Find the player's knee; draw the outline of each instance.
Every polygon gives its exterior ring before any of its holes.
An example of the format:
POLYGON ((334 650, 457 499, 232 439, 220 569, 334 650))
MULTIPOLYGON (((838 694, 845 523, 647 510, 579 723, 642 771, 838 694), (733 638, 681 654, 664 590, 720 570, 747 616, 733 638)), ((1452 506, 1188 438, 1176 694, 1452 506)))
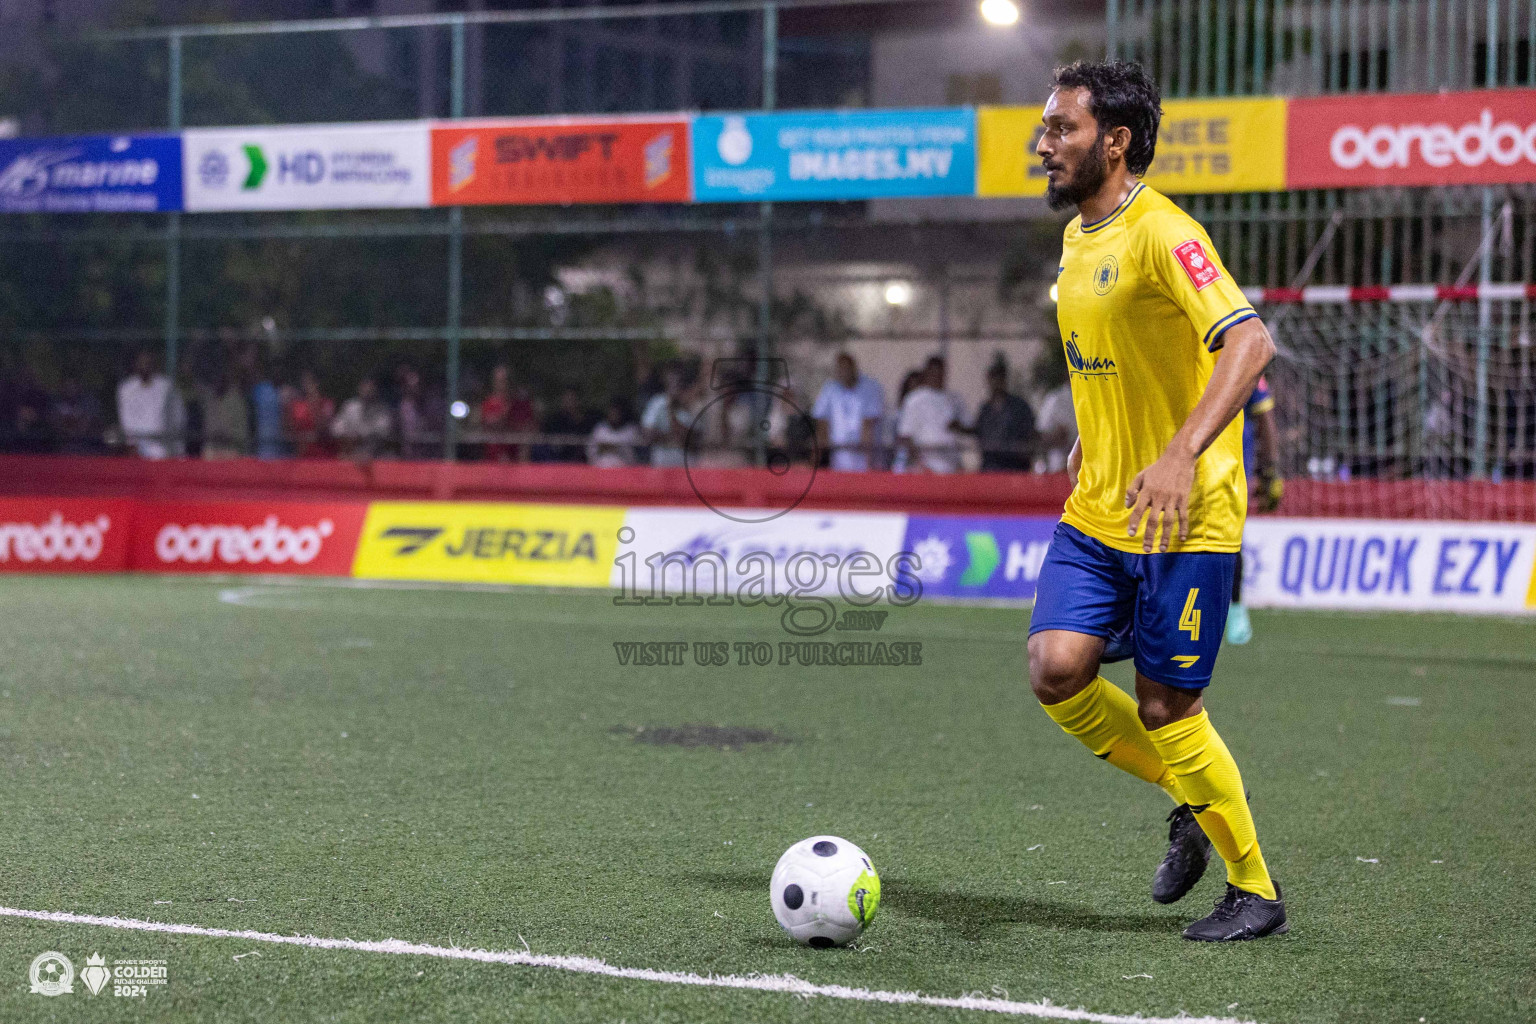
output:
POLYGON ((1084 663, 1082 659, 1042 641, 1037 643, 1038 638, 1032 638, 1028 646, 1030 684, 1035 697, 1043 704, 1055 704, 1066 700, 1078 693, 1096 677, 1096 666, 1084 663))
POLYGON ((1170 724, 1178 718, 1166 704, 1151 700, 1143 699, 1138 702, 1137 710, 1138 716, 1144 728, 1148 730, 1156 730, 1170 724))

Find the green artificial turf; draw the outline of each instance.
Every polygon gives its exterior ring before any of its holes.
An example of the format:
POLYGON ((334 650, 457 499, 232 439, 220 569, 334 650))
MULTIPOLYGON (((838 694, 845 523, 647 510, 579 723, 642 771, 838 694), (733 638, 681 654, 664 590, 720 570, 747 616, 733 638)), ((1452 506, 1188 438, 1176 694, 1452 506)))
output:
MULTIPOLYGON (((1109 1013, 1206 1014, 1267 1022, 1527 1022, 1536 1018, 1532 877, 1536 870, 1536 621, 1255 612, 1255 642, 1223 652, 1207 706, 1245 773, 1268 862, 1286 889, 1291 935, 1223 948, 1185 943, 1178 930, 1220 895, 1219 867, 1179 906, 1153 905, 1147 885, 1165 844, 1165 797, 1093 758, 1041 714, 1024 684, 1024 611, 927 605, 892 610, 878 638, 922 641, 919 668, 619 667, 615 640, 771 641, 786 639, 771 611, 615 607, 606 594, 392 590, 126 577, 0 579, 1 904, 241 929, 595 956, 618 965, 712 973, 788 973, 810 981, 945 995, 1000 994, 1109 1013), (767 876, 784 847, 812 833, 840 834, 866 848, 885 880, 880 915, 858 951, 807 951, 788 942, 768 910, 767 876), (694 724, 766 729, 782 740, 731 749, 650 742, 659 728, 694 724)), ((0 1021, 890 1021, 999 1019, 987 1014, 621 981, 532 968, 138 933, 0 918, 0 1021), (141 999, 30 994, 26 969, 43 949, 63 950, 81 968, 87 955, 167 959, 169 984, 141 999)))

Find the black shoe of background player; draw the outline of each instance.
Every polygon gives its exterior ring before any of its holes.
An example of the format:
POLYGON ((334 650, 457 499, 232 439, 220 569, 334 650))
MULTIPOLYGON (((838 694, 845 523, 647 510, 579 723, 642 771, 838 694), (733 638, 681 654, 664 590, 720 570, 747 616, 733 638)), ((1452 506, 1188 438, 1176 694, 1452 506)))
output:
POLYGON ((1289 928, 1280 885, 1275 883, 1276 899, 1269 900, 1228 883, 1225 896, 1217 902, 1211 914, 1187 927, 1182 934, 1184 938, 1197 941, 1218 942, 1252 940, 1271 934, 1285 934, 1289 928))
POLYGON ((1170 904, 1183 898, 1202 877, 1212 856, 1212 844, 1198 823, 1188 804, 1181 804, 1169 814, 1169 849, 1164 859, 1156 870, 1152 884, 1152 897, 1157 903, 1170 904))

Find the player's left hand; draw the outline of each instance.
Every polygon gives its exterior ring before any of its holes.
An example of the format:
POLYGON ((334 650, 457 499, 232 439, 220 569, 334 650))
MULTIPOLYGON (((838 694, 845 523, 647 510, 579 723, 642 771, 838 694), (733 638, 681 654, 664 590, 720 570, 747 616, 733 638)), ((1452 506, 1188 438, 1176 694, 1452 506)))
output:
POLYGON ((1126 495, 1126 504, 1131 510, 1128 528, 1128 536, 1135 537, 1145 518, 1144 552, 1151 553, 1156 539, 1161 534, 1159 548, 1160 552, 1167 552, 1176 521, 1178 538, 1181 543, 1188 537, 1188 504, 1194 481, 1196 463, 1195 459, 1170 451, 1137 475, 1126 495))

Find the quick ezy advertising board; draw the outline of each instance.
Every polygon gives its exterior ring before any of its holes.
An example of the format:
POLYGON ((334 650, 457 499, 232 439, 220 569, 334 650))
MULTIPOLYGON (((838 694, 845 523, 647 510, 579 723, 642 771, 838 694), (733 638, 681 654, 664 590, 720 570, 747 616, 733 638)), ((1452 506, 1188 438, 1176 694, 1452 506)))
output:
POLYGON ((409 122, 203 129, 186 130, 183 156, 187 211, 412 208, 430 206, 429 122, 409 122))
POLYGON ((971 195, 975 190, 975 111, 967 108, 880 111, 856 110, 698 116, 693 122, 694 198, 698 201, 789 200, 839 200, 910 196, 971 195))
POLYGON ((1536 581, 1532 578, 1536 555, 1536 526, 1485 523, 1261 518, 1249 519, 1244 533, 1245 602, 1253 606, 1463 612, 1536 612, 1536 581))
POLYGON ((123 135, 0 140, 0 212, 25 213, 157 212, 182 210, 182 139, 174 135, 129 136, 123 135))

